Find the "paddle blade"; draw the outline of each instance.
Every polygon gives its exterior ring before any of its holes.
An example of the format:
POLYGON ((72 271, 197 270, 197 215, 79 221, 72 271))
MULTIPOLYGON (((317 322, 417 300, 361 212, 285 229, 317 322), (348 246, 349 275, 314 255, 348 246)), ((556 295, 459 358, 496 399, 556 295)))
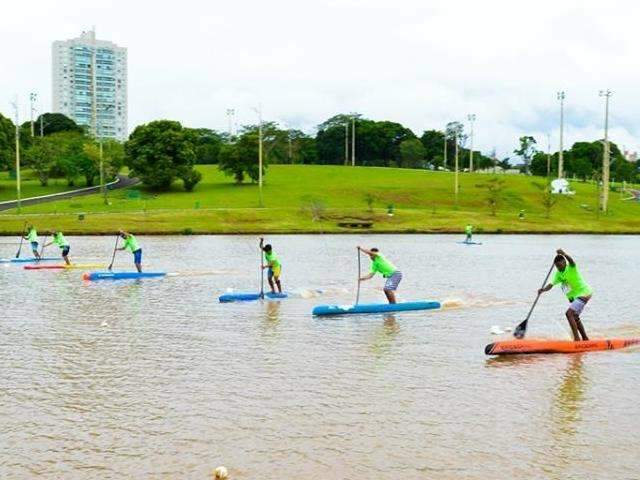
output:
POLYGON ((528 319, 520 323, 515 329, 513 334, 515 338, 520 339, 524 338, 526 332, 528 321, 528 319))

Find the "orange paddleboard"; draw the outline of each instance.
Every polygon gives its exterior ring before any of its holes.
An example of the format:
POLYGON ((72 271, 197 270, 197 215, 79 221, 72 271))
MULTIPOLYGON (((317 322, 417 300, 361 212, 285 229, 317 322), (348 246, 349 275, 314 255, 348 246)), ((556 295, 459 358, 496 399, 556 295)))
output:
POLYGON ((526 354, 549 353, 573 353, 608 350, 620 349, 636 345, 640 345, 640 338, 632 338, 626 339, 619 338, 615 339, 596 339, 584 341, 559 340, 543 339, 529 339, 501 341, 495 342, 490 344, 485 347, 485 354, 492 355, 526 354))

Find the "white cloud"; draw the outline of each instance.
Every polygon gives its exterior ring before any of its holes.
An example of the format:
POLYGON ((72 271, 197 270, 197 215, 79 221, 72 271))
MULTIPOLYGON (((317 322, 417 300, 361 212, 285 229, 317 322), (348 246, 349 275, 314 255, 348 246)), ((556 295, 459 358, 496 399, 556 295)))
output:
POLYGON ((38 92, 45 108, 50 108, 50 45, 53 40, 71 38, 96 24, 98 36, 129 48, 130 127, 161 117, 177 119, 188 125, 227 129, 226 108, 236 108, 238 123, 256 122, 252 107, 262 102, 265 118, 285 121, 289 126, 309 129, 337 112, 359 111, 369 118, 400 121, 419 133, 426 128, 441 128, 447 122, 476 112, 476 145, 487 152, 495 146, 505 155, 515 148, 519 134, 534 134, 543 145, 550 130, 554 146, 558 140, 558 107, 554 92, 562 89, 567 91, 566 146, 577 140, 591 140, 602 135, 603 105, 597 93, 600 88, 612 88, 611 139, 634 150, 640 150, 640 129, 634 115, 640 105, 634 86, 638 82, 636 21, 640 6, 632 1, 597 2, 576 0, 525 2, 521 1, 357 0, 302 2, 293 0, 217 2, 186 0, 174 2, 112 0, 108 2, 34 0, 4 5, 0 23, 0 42, 3 46, 3 70, 0 76, 0 109, 9 115, 9 100, 17 92, 25 104, 29 90, 38 92))

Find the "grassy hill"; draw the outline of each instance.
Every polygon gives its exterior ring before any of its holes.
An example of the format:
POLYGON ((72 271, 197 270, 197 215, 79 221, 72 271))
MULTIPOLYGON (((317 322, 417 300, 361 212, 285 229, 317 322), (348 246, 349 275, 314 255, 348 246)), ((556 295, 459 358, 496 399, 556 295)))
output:
MULTIPOLYGON (((20 231, 25 220, 33 222, 42 230, 57 227, 68 233, 109 233, 122 227, 140 233, 350 232, 359 230, 357 224, 372 224, 367 230, 374 232, 460 232, 468 221, 484 232, 567 232, 640 233, 640 203, 622 200, 623 194, 611 192, 610 211, 606 216, 597 213, 598 190, 595 184, 572 182, 576 195, 569 197, 561 196, 552 210, 550 218, 546 218, 541 191, 532 184, 544 179, 519 175, 499 175, 505 182, 497 214, 493 217, 487 203, 487 189, 483 186, 492 176, 484 174, 460 174, 460 197, 456 206, 453 191, 453 173, 401 169, 360 167, 275 165, 270 167, 263 188, 264 208, 259 207, 258 187, 254 184, 236 185, 213 166, 200 166, 204 179, 192 193, 184 192, 178 184, 171 192, 155 193, 139 187, 110 192, 110 205, 105 205, 98 194, 23 208, 19 216, 15 210, 0 214, 0 232, 13 233, 20 231), (526 211, 524 220, 517 219, 520 210, 526 211), (387 215, 388 205, 393 205, 393 216, 387 215)), ((6 198, 9 188, 6 181, 0 183, 0 198, 6 198)), ((42 187, 37 194, 48 193, 42 187)), ((54 185, 52 189, 60 190, 61 185, 54 185)))

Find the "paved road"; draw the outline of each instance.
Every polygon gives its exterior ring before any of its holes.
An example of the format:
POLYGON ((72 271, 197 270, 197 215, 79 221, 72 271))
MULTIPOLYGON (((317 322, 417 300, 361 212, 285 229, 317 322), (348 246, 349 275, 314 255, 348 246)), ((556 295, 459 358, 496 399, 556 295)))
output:
MULTIPOLYGON (((95 194, 100 192, 100 186, 91 187, 49 195, 24 199, 21 200, 21 205, 24 206, 32 205, 85 195, 95 194)), ((109 190, 125 188, 139 183, 139 179, 122 175, 118 175, 116 181, 106 185, 109 190)), ((4 202, 0 202, 0 211, 12 209, 17 207, 17 201, 8 201, 4 202)))

